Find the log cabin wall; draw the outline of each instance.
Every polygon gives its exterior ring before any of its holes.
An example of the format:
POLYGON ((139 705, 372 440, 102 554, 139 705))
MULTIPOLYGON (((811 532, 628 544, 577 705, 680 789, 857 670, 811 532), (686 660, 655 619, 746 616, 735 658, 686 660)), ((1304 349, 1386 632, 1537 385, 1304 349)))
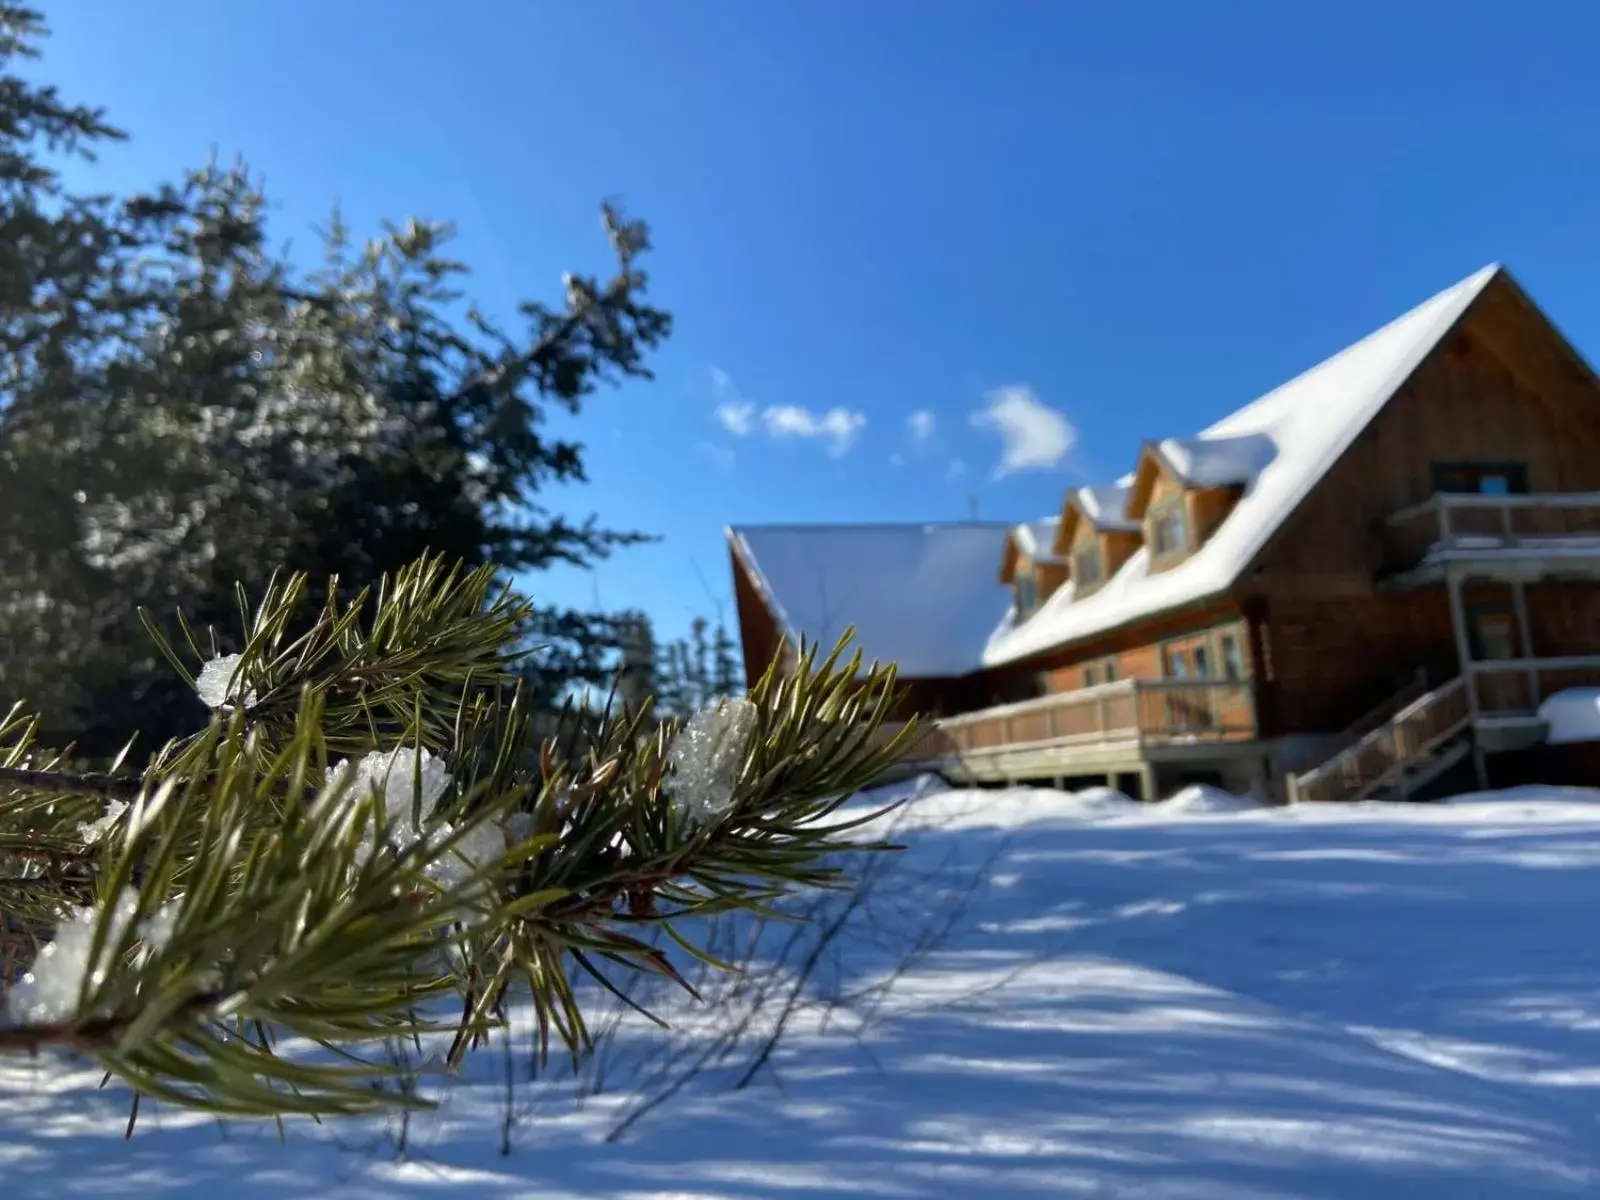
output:
POLYGON ((969 696, 1002 694, 1006 681, 1022 677, 1041 677, 1048 693, 1071 691, 1084 686, 1083 668, 1110 660, 1116 664, 1117 678, 1154 679, 1163 678, 1162 643, 1241 620, 1242 614, 1237 602, 1224 598, 1143 621, 1067 647, 1012 664, 991 669, 975 679, 969 696))
MULTIPOLYGON (((1380 688, 1423 665, 1439 680, 1455 674, 1457 655, 1443 587, 1388 594, 1376 589, 1386 517, 1435 493, 1434 463, 1457 461, 1525 463, 1529 492, 1600 491, 1600 386, 1515 286, 1501 278, 1490 285, 1453 334, 1417 370, 1278 531, 1240 591, 1257 599, 1272 665, 1273 684, 1262 698, 1263 723, 1275 733, 1335 731, 1381 701, 1380 688)), ((1592 618, 1562 614, 1590 610, 1570 598, 1546 602, 1537 623, 1573 649, 1576 624, 1592 618)), ((1494 604, 1488 593, 1469 588, 1468 603, 1494 604)), ((1582 649, 1594 652, 1592 636, 1582 649)))

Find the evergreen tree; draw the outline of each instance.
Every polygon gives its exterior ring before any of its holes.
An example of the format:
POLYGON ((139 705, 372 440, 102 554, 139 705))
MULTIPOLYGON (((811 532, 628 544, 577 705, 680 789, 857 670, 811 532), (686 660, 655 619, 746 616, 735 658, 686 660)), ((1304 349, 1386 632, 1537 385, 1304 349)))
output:
MULTIPOLYGON (((234 583, 261 591, 273 566, 304 570, 315 597, 336 577, 357 589, 429 551, 515 575, 560 562, 586 563, 638 538, 567 520, 539 504, 550 487, 584 480, 580 446, 542 433, 550 408, 575 412, 600 384, 649 373, 643 356, 668 334, 669 317, 643 300, 648 230, 607 205, 601 219, 616 266, 609 276, 567 275, 560 303, 523 302, 514 327, 491 320, 466 302, 466 269, 449 257, 449 226, 413 219, 358 244, 335 214, 324 233, 323 264, 303 271, 269 241, 265 198, 245 167, 207 167, 148 195, 101 200, 65 195, 42 149, 85 148, 116 133, 92 110, 70 108, 14 72, 43 30, 36 13, 0 3, 0 328, 5 354, 0 418, 0 694, 38 704, 47 734, 94 758, 112 753, 137 729, 156 747, 201 715, 151 651, 134 611, 185 609, 202 629, 235 611, 234 583)), ((528 676, 551 703, 580 678, 599 684, 611 674, 617 630, 605 616, 529 607, 515 637, 540 644, 528 676)))

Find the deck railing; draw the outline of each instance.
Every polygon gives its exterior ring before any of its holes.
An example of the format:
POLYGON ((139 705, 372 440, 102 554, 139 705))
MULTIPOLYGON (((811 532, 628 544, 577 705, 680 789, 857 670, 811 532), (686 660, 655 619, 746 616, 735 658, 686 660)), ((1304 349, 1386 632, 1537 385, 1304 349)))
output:
POLYGON ((1057 748, 1247 740, 1257 734, 1253 686, 1246 681, 1123 680, 926 722, 926 731, 907 752, 906 761, 930 761, 1009 749, 1057 748))
POLYGON ((1600 656, 1559 657, 1476 661, 1469 665, 1479 715, 1491 717, 1532 714, 1546 697, 1567 688, 1600 686, 1600 656))
POLYGON ((1386 573, 1414 567, 1431 554, 1520 549, 1554 549, 1583 547, 1589 541, 1600 554, 1600 493, 1549 493, 1510 495, 1463 493, 1438 493, 1421 503, 1401 510, 1389 517, 1385 528, 1383 569, 1386 573))
POLYGON ((1466 728, 1473 718, 1466 676, 1460 676, 1405 706, 1391 719, 1321 765, 1309 771, 1288 777, 1289 802, 1350 800, 1362 798, 1466 728))

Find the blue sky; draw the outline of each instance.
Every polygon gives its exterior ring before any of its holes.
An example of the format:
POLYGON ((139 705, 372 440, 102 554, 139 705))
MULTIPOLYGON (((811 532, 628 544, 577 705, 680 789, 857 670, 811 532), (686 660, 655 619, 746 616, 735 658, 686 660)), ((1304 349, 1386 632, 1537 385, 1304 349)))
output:
POLYGON ((615 194, 655 227, 654 294, 678 319, 653 381, 597 396, 580 420, 592 483, 547 498, 570 511, 662 536, 660 544, 622 552, 592 575, 567 572, 535 581, 547 599, 647 608, 669 634, 729 599, 725 523, 947 519, 1034 516, 1056 510, 1065 487, 1129 470, 1141 439, 1194 431, 1487 262, 1504 260, 1586 354, 1600 351, 1600 6, 1575 0, 1517 10, 1502 3, 1245 3, 911 0, 601 3, 149 0, 56 5, 44 73, 73 98, 106 105, 134 139, 104 156, 94 175, 107 189, 147 185, 219 150, 264 172, 282 236, 304 238, 336 198, 357 230, 412 213, 455 219, 485 305, 558 294, 561 271, 605 265, 594 205, 615 194))

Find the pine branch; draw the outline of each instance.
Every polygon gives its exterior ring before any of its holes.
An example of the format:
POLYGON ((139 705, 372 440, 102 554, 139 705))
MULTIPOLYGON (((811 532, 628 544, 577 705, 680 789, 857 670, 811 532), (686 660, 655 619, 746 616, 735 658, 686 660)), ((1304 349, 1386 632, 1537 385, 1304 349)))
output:
MULTIPOLYGON (((162 649, 185 679, 205 678, 216 710, 206 728, 163 751, 140 780, 7 766, 8 803, 0 806, 0 857, 49 862, 20 889, 0 890, 0 905, 25 904, 29 921, 60 910, 54 951, 12 988, 22 1024, 0 1031, 0 1053, 63 1045, 91 1054, 144 1097, 231 1115, 342 1114, 421 1099, 369 1084, 394 1068, 355 1053, 363 1042, 451 1031, 453 1062, 483 1041, 519 980, 527 988, 546 1040, 551 1029, 576 1059, 590 1043, 572 969, 616 987, 606 972, 651 972, 696 995, 671 958, 636 932, 656 924, 690 954, 714 964, 673 927, 684 918, 764 908, 790 888, 841 885, 840 852, 891 849, 855 836, 869 817, 838 818, 840 805, 895 760, 906 735, 884 745, 878 734, 894 700, 894 673, 804 648, 792 675, 769 671, 745 699, 657 728, 645 708, 544 740, 533 771, 527 764, 528 716, 499 649, 523 609, 495 590, 492 571, 455 572, 425 558, 348 604, 331 594, 308 625, 294 617, 308 595, 302 576, 274 586, 254 612, 244 609, 245 650, 200 670, 172 645, 162 649), (273 1046, 297 1037, 336 1051, 334 1063, 285 1061, 273 1046), (78 830, 87 804, 125 803, 88 842, 78 830), (442 1023, 427 1014, 453 992, 461 1015, 442 1023), (37 884, 43 900, 18 898, 37 884)), ((4 978, 28 965, 32 935, 5 941, 4 978)), ((32 728, 14 714, 1 728, 22 730, 7 759, 18 763, 32 728)))

